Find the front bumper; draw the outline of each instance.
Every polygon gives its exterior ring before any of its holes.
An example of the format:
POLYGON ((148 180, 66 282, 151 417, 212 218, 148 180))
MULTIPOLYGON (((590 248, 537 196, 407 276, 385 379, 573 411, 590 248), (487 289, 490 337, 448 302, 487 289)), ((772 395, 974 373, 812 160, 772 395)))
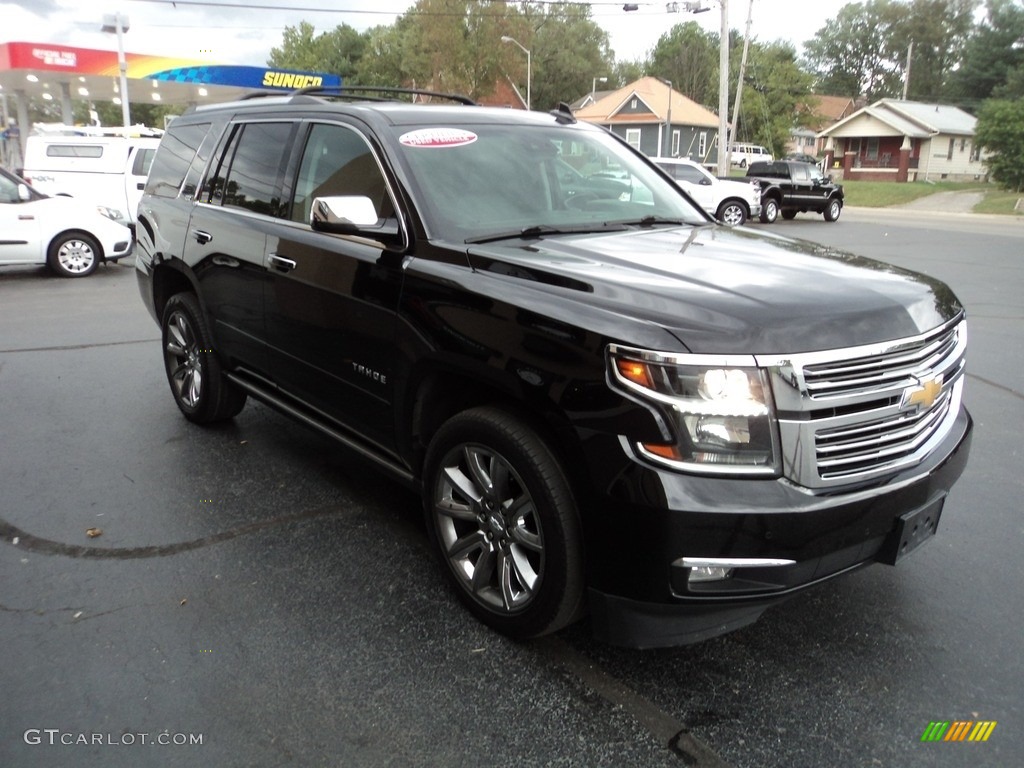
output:
POLYGON ((810 492, 782 480, 748 480, 686 476, 636 464, 620 473, 586 518, 590 612, 595 636, 612 644, 643 648, 688 644, 722 634, 754 622, 765 609, 799 591, 874 562, 894 562, 901 554, 902 519, 919 510, 936 524, 945 497, 964 469, 969 453, 973 421, 962 407, 953 427, 941 445, 921 464, 867 487, 810 492), (750 562, 752 567, 737 568, 728 580, 692 583, 688 562, 721 558, 750 562), (754 559, 789 563, 759 565, 754 559))

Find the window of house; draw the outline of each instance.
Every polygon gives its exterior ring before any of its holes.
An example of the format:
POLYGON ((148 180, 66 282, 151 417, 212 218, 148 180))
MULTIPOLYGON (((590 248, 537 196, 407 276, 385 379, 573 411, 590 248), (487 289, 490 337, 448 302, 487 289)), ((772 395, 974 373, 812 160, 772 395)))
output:
POLYGON ((980 160, 981 147, 975 143, 971 145, 970 157, 969 158, 970 162, 976 162, 980 160))
POLYGON ((637 109, 638 104, 638 100, 636 98, 632 98, 630 106, 630 109, 634 110, 637 109))
POLYGON ((641 133, 640 129, 626 129, 626 142, 631 146, 640 151, 641 133))
POLYGON ((955 148, 955 144, 956 142, 955 138, 950 138, 949 141, 947 156, 947 160, 952 160, 955 148))
POLYGON ((707 132, 700 132, 698 139, 698 153, 699 157, 703 158, 706 154, 707 150, 707 132))
POLYGON ((680 145, 680 141, 681 135, 679 130, 673 130, 672 134, 671 149, 671 156, 675 157, 679 155, 680 145))
POLYGON ((870 137, 867 139, 866 152, 866 157, 869 159, 878 159, 879 143, 879 139, 876 137, 870 137))

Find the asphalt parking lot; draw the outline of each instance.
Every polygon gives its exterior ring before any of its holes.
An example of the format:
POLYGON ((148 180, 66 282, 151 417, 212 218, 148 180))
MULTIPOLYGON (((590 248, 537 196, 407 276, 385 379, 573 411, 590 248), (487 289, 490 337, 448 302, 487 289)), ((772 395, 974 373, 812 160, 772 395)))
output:
POLYGON ((977 421, 971 463, 947 504, 936 538, 895 569, 877 565, 797 597, 740 632, 686 648, 641 652, 603 646, 590 639, 586 622, 539 642, 516 644, 481 627, 458 605, 429 549, 416 498, 349 453, 253 402, 230 425, 200 429, 181 419, 163 380, 157 329, 141 306, 131 265, 103 267, 87 279, 62 281, 37 268, 0 271, 0 631, 5 651, 0 684, 0 766, 808 766, 1004 766, 1017 764, 1024 749, 1024 672, 1020 658, 1024 587, 1020 427, 1024 420, 1024 226, 988 218, 848 211, 837 225, 808 215, 772 228, 926 272, 951 283, 970 313, 968 405, 977 421), (921 743, 927 725, 938 720, 997 721, 985 743, 921 743))

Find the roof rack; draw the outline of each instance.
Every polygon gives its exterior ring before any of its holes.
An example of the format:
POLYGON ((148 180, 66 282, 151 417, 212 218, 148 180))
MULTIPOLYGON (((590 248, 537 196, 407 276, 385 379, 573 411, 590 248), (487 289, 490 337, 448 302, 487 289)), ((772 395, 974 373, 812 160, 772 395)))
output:
POLYGON ((464 95, 439 92, 422 89, 373 86, 311 86, 293 91, 290 95, 294 97, 310 95, 356 100, 381 101, 390 101, 394 99, 377 97, 363 95, 373 93, 427 96, 450 101, 469 106, 477 106, 476 102, 464 95))

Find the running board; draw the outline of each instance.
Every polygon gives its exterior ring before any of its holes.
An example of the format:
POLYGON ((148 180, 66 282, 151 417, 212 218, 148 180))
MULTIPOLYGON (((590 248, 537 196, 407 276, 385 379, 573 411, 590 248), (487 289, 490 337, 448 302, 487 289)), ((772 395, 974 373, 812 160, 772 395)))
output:
POLYGON ((306 411, 252 383, 249 379, 232 372, 226 372, 226 378, 252 396, 271 407, 292 417, 304 424, 322 433, 382 467, 410 485, 416 485, 416 477, 408 469, 342 432, 308 414, 306 411))

